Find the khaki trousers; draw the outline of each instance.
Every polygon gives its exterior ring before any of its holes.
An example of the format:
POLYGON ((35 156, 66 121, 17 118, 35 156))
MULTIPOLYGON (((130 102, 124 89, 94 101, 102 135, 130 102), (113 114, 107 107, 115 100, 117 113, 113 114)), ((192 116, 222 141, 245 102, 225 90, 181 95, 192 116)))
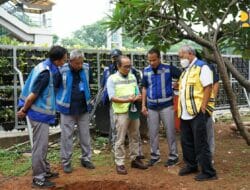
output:
POLYGON ((125 138, 126 134, 128 134, 130 155, 131 160, 134 160, 139 154, 139 127, 140 123, 139 119, 133 120, 129 119, 128 114, 129 113, 123 113, 121 114, 114 114, 114 119, 116 131, 117 137, 116 135, 115 144, 115 161, 116 165, 121 166, 119 165, 124 165, 125 155, 125 145, 124 147, 125 138))

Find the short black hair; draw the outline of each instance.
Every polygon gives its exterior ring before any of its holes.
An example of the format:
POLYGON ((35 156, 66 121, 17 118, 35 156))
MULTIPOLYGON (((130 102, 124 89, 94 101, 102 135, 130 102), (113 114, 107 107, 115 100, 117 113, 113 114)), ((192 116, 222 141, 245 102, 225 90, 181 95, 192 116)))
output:
POLYGON ((111 54, 111 58, 114 57, 118 57, 122 55, 122 51, 118 49, 113 49, 110 54, 111 54))
POLYGON ((150 54, 154 54, 155 53, 159 59, 161 57, 160 50, 154 47, 152 48, 148 51, 147 55, 150 54))
POLYGON ((66 53, 67 55, 67 49, 66 49, 63 47, 56 45, 58 46, 52 46, 48 53, 48 57, 52 62, 58 60, 62 59, 63 58, 66 53))

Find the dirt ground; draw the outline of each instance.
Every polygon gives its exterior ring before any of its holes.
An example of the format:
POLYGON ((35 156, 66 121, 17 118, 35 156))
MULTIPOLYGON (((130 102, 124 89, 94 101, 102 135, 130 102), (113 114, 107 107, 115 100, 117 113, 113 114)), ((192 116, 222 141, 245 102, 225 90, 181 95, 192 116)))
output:
MULTIPOLYGON (((116 175, 115 166, 112 161, 104 166, 97 166, 95 170, 88 170, 79 166, 74 168, 73 173, 69 174, 65 174, 59 165, 55 165, 52 167, 60 173, 60 177, 53 180, 57 185, 53 190, 107 190, 113 190, 117 189, 122 190, 159 190, 157 189, 171 190, 250 190, 250 147, 246 145, 245 141, 236 133, 229 129, 228 125, 222 124, 220 125, 216 124, 216 140, 215 167, 218 173, 219 180, 204 182, 197 182, 193 179, 195 174, 182 177, 178 176, 178 171, 183 165, 179 136, 178 137, 178 143, 181 161, 179 165, 169 168, 164 167, 164 163, 167 157, 167 146, 164 136, 160 140, 160 146, 162 162, 144 171, 136 169, 131 169, 128 161, 126 165, 128 170, 128 175, 116 175)), ((26 176, 6 178, 0 186, 0 190, 26 190, 31 189, 31 170, 26 176)), ((149 147, 148 142, 143 145, 146 158, 145 161, 150 158, 149 147)), ((107 151, 100 154, 111 154, 107 151)))

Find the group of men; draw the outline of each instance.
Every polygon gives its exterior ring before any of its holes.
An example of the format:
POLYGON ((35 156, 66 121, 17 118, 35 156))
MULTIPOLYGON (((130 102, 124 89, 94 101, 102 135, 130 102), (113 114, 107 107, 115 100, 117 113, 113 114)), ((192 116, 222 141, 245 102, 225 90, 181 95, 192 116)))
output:
MULTIPOLYGON (((181 144, 185 166, 179 172, 180 177, 197 171, 199 165, 201 170, 194 180, 200 181, 218 179, 212 164, 212 152, 207 139, 212 130, 211 117, 214 106, 214 94, 217 94, 216 89, 212 90, 218 80, 213 79, 213 73, 205 62, 197 58, 195 50, 189 46, 183 46, 179 52, 180 62, 184 72, 173 66, 161 63, 160 50, 153 48, 147 52, 147 58, 150 65, 144 68, 142 79, 139 86, 140 77, 137 71, 132 65, 131 60, 119 50, 113 50, 111 54, 113 63, 104 70, 102 82, 103 92, 103 100, 110 109, 110 120, 111 126, 110 138, 114 154, 117 174, 128 174, 125 165, 125 139, 128 135, 131 163, 131 167, 144 170, 160 162, 159 131, 161 121, 166 131, 167 141, 169 150, 168 158, 165 163, 166 168, 179 164, 174 122, 173 99, 172 78, 179 79, 179 91, 178 114, 181 119, 181 144), (150 141, 151 157, 148 164, 143 163, 143 158, 140 133, 140 112, 147 118, 150 141)), ((62 165, 64 173, 71 173, 73 169, 71 163, 74 128, 78 127, 81 148, 82 152, 81 165, 89 169, 96 168, 91 161, 91 147, 89 129, 89 119, 88 115, 90 99, 90 92, 89 83, 91 76, 89 65, 83 62, 84 57, 80 50, 73 50, 70 54, 69 62, 65 63, 67 59, 67 50, 60 46, 53 46, 48 53, 48 58, 33 69, 27 80, 20 96, 18 117, 28 116, 33 129, 32 165, 33 175, 32 187, 52 187, 56 184, 49 179, 58 177, 58 173, 51 172, 49 164, 46 159, 48 148, 48 140, 49 126, 55 121, 55 110, 60 111, 61 141, 61 157, 62 165)), ((213 136, 211 142, 213 143, 213 136)))
POLYGON ((71 163, 73 143, 73 138, 75 126, 77 126, 80 140, 80 145, 82 153, 81 160, 81 165, 88 169, 94 169, 95 167, 91 161, 91 147, 89 127, 89 116, 88 112, 90 108, 90 93, 89 82, 91 79, 91 73, 88 64, 83 63, 84 56, 82 52, 78 50, 74 50, 70 53, 69 62, 66 64, 68 51, 66 49, 60 46, 53 46, 48 53, 48 58, 44 61, 38 64, 30 73, 20 96, 19 105, 21 108, 17 114, 21 118, 27 115, 33 128, 32 166, 33 176, 32 186, 40 188, 52 187, 56 184, 49 180, 60 175, 56 172, 51 172, 49 163, 46 158, 48 149, 49 126, 54 123, 56 110, 60 112, 61 140, 61 160, 64 173, 71 173, 73 169, 71 163))

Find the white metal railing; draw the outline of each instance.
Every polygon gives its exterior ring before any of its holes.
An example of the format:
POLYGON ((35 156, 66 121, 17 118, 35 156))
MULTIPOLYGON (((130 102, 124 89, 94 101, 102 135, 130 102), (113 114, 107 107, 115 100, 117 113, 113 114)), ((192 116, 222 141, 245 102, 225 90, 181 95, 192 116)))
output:
MULTIPOLYGON (((24 82, 22 72, 18 69, 17 65, 16 48, 13 48, 13 65, 14 69, 18 74, 21 88, 22 90, 24 86, 24 82)), ((26 116, 27 126, 30 141, 31 149, 33 146, 33 134, 31 124, 29 119, 28 116, 26 116)), ((17 125, 17 113, 16 115, 17 111, 17 87, 16 82, 14 83, 14 87, 15 107, 14 105, 15 109, 15 125, 17 125)))

